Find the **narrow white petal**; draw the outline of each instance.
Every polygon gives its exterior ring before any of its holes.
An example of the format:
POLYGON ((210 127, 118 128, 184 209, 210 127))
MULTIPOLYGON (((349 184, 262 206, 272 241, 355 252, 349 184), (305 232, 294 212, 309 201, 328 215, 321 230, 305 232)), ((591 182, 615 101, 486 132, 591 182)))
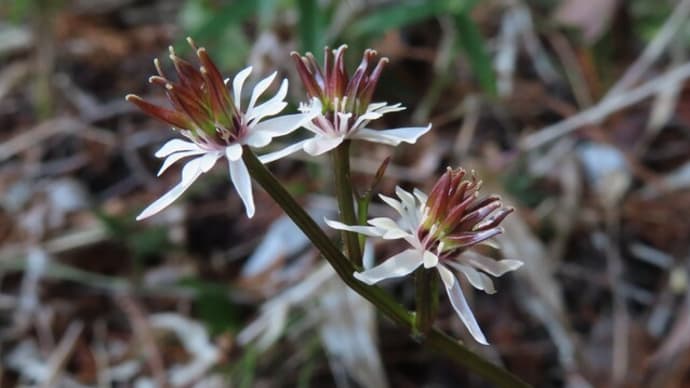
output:
POLYGON ((488 345, 488 343, 471 310, 463 294, 459 283, 451 271, 441 265, 436 266, 441 279, 444 284, 447 294, 452 306, 475 340, 481 344, 488 345))
POLYGON ((427 250, 425 250, 423 256, 423 263, 425 268, 431 268, 437 266, 439 262, 439 260, 438 256, 431 252, 427 250))
POLYGON ((353 114, 352 113, 336 112, 335 116, 337 117, 336 124, 336 129, 337 133, 342 134, 346 136, 349 135, 350 130, 349 121, 353 114))
POLYGON ((420 202, 420 203, 424 204, 427 202, 428 198, 428 197, 425 193, 420 190, 416 188, 414 188, 413 192, 420 202))
POLYGON ((159 212, 168 206, 183 194, 200 175, 206 171, 205 169, 212 160, 214 164, 215 161, 212 154, 207 154, 187 162, 183 168, 181 181, 169 191, 147 207, 137 216, 136 220, 141 220, 149 217, 159 212))
POLYGON ((338 221, 333 220, 325 219, 325 223, 330 227, 334 229, 341 230, 349 231, 361 234, 372 237, 380 237, 382 233, 376 227, 370 226, 347 225, 338 221))
POLYGON ((165 171, 172 165, 179 160, 187 157, 201 154, 205 152, 204 150, 197 149, 195 150, 177 152, 170 155, 164 160, 163 164, 156 175, 159 176, 165 171))
POLYGON ((358 120, 361 119, 369 121, 377 119, 383 116, 382 115, 382 114, 378 112, 372 111, 368 111, 358 117, 358 120))
POLYGON ((502 260, 498 261, 492 258, 485 256, 473 251, 466 251, 460 258, 461 261, 474 266, 479 269, 495 277, 499 277, 508 272, 513 271, 519 268, 523 265, 522 261, 510 259, 502 260))
POLYGON ((270 133, 263 131, 251 131, 247 137, 245 138, 243 143, 255 148, 259 148, 264 147, 270 143, 273 137, 270 133))
POLYGON ((368 105, 367 110, 370 111, 377 110, 387 105, 387 103, 385 102, 373 102, 368 105))
POLYGON ((402 111, 406 109, 406 107, 402 106, 401 103, 397 103, 393 105, 388 105, 385 103, 381 103, 372 108, 373 103, 372 105, 371 103, 369 107, 367 110, 373 111, 377 112, 381 114, 385 114, 393 112, 402 111))
POLYGON ((159 158, 164 158, 176 152, 190 151, 195 150, 201 150, 195 143, 176 138, 165 143, 154 155, 159 158))
POLYGON ((397 239, 404 238, 411 235, 411 233, 403 229, 393 220, 389 218, 385 217, 378 217, 366 221, 370 224, 381 230, 385 231, 381 237, 385 239, 397 239))
POLYGON ((334 137, 317 135, 312 138, 306 141, 304 145, 304 151, 313 156, 317 156, 327 152, 335 148, 343 142, 345 136, 340 136, 334 137))
POLYGON ((298 129, 314 117, 309 113, 296 113, 298 114, 283 115, 257 123, 252 129, 252 131, 257 132, 259 131, 268 133, 275 137, 276 136, 281 136, 286 135, 298 129))
POLYGON ((255 211, 251 182, 251 178, 247 169, 242 160, 238 160, 234 161, 229 161, 230 178, 235 188, 244 204, 246 211, 247 218, 252 218, 255 211))
POLYGON ((426 127, 409 127, 385 130, 376 130, 364 128, 358 130, 350 136, 352 138, 396 146, 403 142, 414 144, 417 140, 420 137, 426 133, 431 129, 431 124, 426 127))
POLYGON ((357 118, 357 119, 352 126, 353 129, 358 129, 365 126, 371 121, 377 119, 378 119, 383 116, 382 115, 381 113, 373 112, 370 111, 365 113, 357 118))
POLYGON ((235 143, 225 148, 225 154, 226 158, 230 161, 235 161, 239 160, 242 156, 243 150, 242 151, 242 146, 239 144, 235 143))
POLYGON ((249 115, 254 109, 256 103, 259 97, 266 91, 277 75, 276 70, 272 74, 258 82, 254 88, 246 112, 249 115))
POLYGON ((233 82, 233 97, 236 108, 241 111, 241 104, 242 92, 243 86, 246 80, 252 72, 252 67, 250 66, 241 71, 234 77, 233 82))
POLYGON ((284 78, 277 93, 273 97, 257 106, 247 110, 246 115, 247 121, 256 123, 260 121, 265 117, 274 115, 279 113, 288 105, 284 100, 287 94, 288 86, 288 80, 284 78))
POLYGON ((384 279, 401 277, 411 273, 422 264, 421 254, 418 250, 408 249, 389 258, 379 265, 359 273, 354 273, 354 277, 363 282, 370 285, 374 284, 384 279))
POLYGON ((403 215, 401 206, 401 202, 394 198, 381 194, 379 194, 379 198, 384 202, 397 211, 401 216, 403 215))
POLYGON ((263 163, 266 164, 285 157, 302 149, 306 140, 295 143, 276 151, 259 156, 259 160, 263 163))
POLYGON ((202 156, 198 158, 199 162, 199 167, 202 173, 208 172, 215 164, 218 159, 222 156, 222 152, 218 151, 210 151, 212 152, 207 152, 202 156))
POLYGON ((416 228, 420 224, 421 220, 420 209, 419 211, 415 197, 410 193, 399 186, 396 186, 396 195, 400 198, 401 204, 401 215, 407 224, 408 222, 410 228, 416 228))
POLYGON ((489 294, 493 294, 497 292, 496 291, 493 281, 490 277, 485 274, 480 272, 479 274, 483 284, 484 290, 484 291, 489 294))
POLYGON ((484 291, 487 293, 492 294, 496 292, 493 282, 488 276, 478 271, 474 268, 470 266, 451 261, 448 261, 447 264, 463 274, 474 288, 484 291))
MULTIPOLYGON (((145 208, 136 218, 137 222, 156 214, 161 211, 167 207, 184 193, 188 188, 191 184, 186 185, 180 182, 169 191, 158 199, 145 208)), ((200 174, 195 177, 197 177, 201 174, 200 174)))

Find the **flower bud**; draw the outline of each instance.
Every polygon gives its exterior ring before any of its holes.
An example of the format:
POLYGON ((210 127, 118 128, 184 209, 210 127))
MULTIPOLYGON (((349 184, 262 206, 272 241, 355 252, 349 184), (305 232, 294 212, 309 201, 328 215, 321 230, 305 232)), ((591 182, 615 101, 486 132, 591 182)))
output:
POLYGON ((381 58, 374 68, 370 70, 370 65, 377 55, 376 50, 366 49, 361 62, 350 79, 345 68, 344 57, 347 46, 342 44, 338 49, 332 50, 325 48, 323 70, 318 64, 311 53, 301 56, 294 51, 291 55, 295 61, 298 73, 310 98, 320 98, 324 112, 348 112, 357 115, 365 113, 374 93, 375 88, 384 66, 388 62, 388 58, 381 58))
POLYGON ((495 195, 479 198, 478 193, 481 183, 473 172, 470 179, 466 179, 467 172, 463 169, 453 170, 449 168, 445 174, 435 184, 426 202, 426 209, 419 232, 420 237, 424 236, 426 241, 440 246, 443 252, 459 253, 457 251, 482 242, 503 232, 499 224, 514 209, 504 207, 499 197, 495 195))
POLYGON ((150 76, 149 83, 163 87, 173 109, 167 109, 150 103, 135 95, 129 95, 125 98, 146 113, 163 121, 182 131, 187 137, 201 144, 211 144, 219 146, 227 145, 244 135, 246 129, 237 110, 236 106, 222 77, 216 66, 204 48, 197 48, 192 40, 188 39, 189 44, 195 51, 200 64, 198 69, 187 61, 177 56, 171 46, 169 55, 177 74, 177 82, 170 80, 163 71, 158 60, 153 61, 159 75, 150 76))

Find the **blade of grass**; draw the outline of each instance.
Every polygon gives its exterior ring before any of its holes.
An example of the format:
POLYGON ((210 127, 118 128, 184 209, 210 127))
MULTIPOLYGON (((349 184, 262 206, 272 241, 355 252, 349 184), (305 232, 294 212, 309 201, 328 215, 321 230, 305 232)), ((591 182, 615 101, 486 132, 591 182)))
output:
MULTIPOLYGON (((195 40, 200 41, 211 40, 215 37, 222 36, 224 31, 231 26, 240 24, 256 12, 261 2, 253 1, 239 1, 237 2, 231 2, 210 13, 212 15, 197 26, 189 29, 184 36, 192 36, 195 40)), ((182 53, 187 49, 186 44, 181 44, 179 48, 182 53)), ((205 5, 199 5, 202 7, 205 5)))
POLYGON ((320 48, 324 42, 321 42, 321 20, 322 20, 318 4, 316 0, 298 0, 297 3, 299 14, 299 20, 298 27, 301 46, 303 52, 309 52, 316 53, 320 52, 320 48))
POLYGON ((458 41, 460 48, 466 55, 473 72, 477 78, 483 90, 493 96, 496 96, 496 82, 491 59, 487 53, 486 46, 477 26, 471 18, 468 11, 462 11, 455 14, 458 41))
POLYGON ((389 30, 401 28, 437 16, 447 14, 453 14, 463 12, 469 12, 477 2, 477 0, 431 0, 427 1, 413 1, 397 2, 392 5, 378 9, 365 15, 352 25, 351 30, 355 35, 359 35, 382 34, 389 30))

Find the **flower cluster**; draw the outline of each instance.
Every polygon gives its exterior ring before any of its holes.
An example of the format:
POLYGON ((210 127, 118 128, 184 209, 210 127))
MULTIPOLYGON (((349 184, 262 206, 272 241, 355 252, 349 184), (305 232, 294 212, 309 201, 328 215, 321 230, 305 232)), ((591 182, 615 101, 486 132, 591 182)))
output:
POLYGON ((466 249, 482 243, 503 232, 499 224, 514 209, 504 207, 497 196, 478 197, 481 184, 473 173, 470 179, 464 179, 467 174, 464 169, 448 170, 435 185, 429 196, 418 190, 411 193, 397 187, 396 192, 398 199, 380 195, 381 199, 400 214, 400 221, 384 217, 369 219, 368 226, 346 225, 338 221, 327 220, 328 225, 334 228, 387 239, 404 239, 412 247, 387 259, 377 266, 353 276, 370 285, 385 279, 405 276, 420 267, 436 269, 445 288, 451 304, 473 337, 483 345, 487 342, 463 294, 457 279, 451 270, 461 273, 473 287, 488 293, 495 293, 494 283, 487 274, 498 277, 521 266, 522 262, 510 259, 498 261, 466 249))
MULTIPOLYGON (((301 104, 300 113, 277 116, 286 106, 288 80, 282 81, 274 96, 259 102, 276 78, 276 72, 257 83, 246 103, 243 88, 253 68, 248 67, 240 71, 231 82, 224 79, 204 48, 197 48, 190 38, 189 42, 198 57, 199 68, 178 57, 171 48, 170 56, 177 75, 176 81, 166 77, 158 60, 154 61, 158 74, 150 78, 150 82, 163 88, 173 108, 157 106, 135 95, 128 95, 127 99, 145 112, 169 124, 184 137, 170 140, 154 154, 164 160, 158 175, 180 160, 187 158, 178 184, 142 211, 137 220, 148 217, 162 210, 183 194, 197 178, 211 169, 221 157, 227 160, 231 181, 243 202, 248 217, 252 217, 255 211, 249 166, 253 175, 267 189, 266 181, 274 179, 247 149, 265 147, 276 137, 289 134, 300 128, 310 131, 314 136, 258 157, 260 162, 269 163, 301 149, 313 156, 326 153, 351 140, 361 140, 390 145, 413 143, 430 130, 432 125, 381 130, 369 128, 369 123, 387 113, 403 110, 402 105, 371 101, 387 59, 382 58, 374 65, 377 54, 372 50, 365 50, 361 63, 350 77, 345 69, 344 56, 347 46, 325 51, 324 66, 320 67, 310 52, 303 56, 291 53, 309 100, 301 104)), ((376 267, 350 275, 370 285, 385 279, 407 275, 419 268, 436 269, 456 312, 478 342, 486 344, 486 340, 469 307, 454 272, 461 273, 471 286, 489 293, 495 292, 493 281, 488 275, 498 277, 521 266, 518 260, 493 260, 467 248, 484 243, 503 231, 499 225, 512 209, 504 207, 497 196, 478 197, 481 182, 461 169, 449 170, 438 181, 428 197, 417 189, 412 193, 396 188, 397 199, 381 195, 381 199, 400 214, 399 222, 385 217, 369 219, 368 225, 347 225, 341 222, 327 220, 327 224, 336 229, 389 239, 405 239, 411 247, 389 258, 376 267)), ((279 183, 271 181, 273 198, 286 210, 298 206, 287 193, 274 189, 279 183)), ((314 241, 331 241, 319 230, 323 238, 308 225, 301 229, 314 241)), ((293 210, 293 220, 303 226, 308 215, 297 217, 293 210)), ((334 172, 340 176, 349 174, 349 170, 334 172)))

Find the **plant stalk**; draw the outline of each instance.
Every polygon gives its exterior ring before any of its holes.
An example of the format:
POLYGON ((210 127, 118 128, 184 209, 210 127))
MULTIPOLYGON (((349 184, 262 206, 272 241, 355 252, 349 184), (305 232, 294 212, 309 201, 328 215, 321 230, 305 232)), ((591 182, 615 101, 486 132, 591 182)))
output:
MULTIPOLYGON (((374 286, 369 286, 355 279, 353 275, 358 268, 345 257, 316 223, 273 175, 259 160, 250 148, 245 146, 243 150, 243 159, 253 179, 260 184, 310 240, 332 266, 341 279, 353 290, 376 306, 377 310, 402 327, 408 330, 412 336, 415 332, 414 316, 382 289, 374 286)), ((530 386, 508 371, 487 361, 444 333, 432 328, 425 337, 424 344, 434 351, 444 354, 449 358, 492 383, 497 387, 506 388, 520 387, 529 388, 530 386)))
MULTIPOLYGON (((335 188, 341 221, 348 225, 358 225, 358 219, 355 212, 349 160, 350 156, 350 140, 345 140, 332 152, 333 158, 333 164, 335 179, 335 188)), ((347 254, 351 261, 360 267, 362 264, 362 255, 359 242, 359 238, 356 233, 347 231, 342 231, 342 235, 347 254)))
POLYGON ((438 279, 435 273, 436 271, 422 267, 419 267, 415 273, 416 302, 415 323, 416 329, 421 336, 426 336, 431 328, 436 315, 438 304, 438 279))

